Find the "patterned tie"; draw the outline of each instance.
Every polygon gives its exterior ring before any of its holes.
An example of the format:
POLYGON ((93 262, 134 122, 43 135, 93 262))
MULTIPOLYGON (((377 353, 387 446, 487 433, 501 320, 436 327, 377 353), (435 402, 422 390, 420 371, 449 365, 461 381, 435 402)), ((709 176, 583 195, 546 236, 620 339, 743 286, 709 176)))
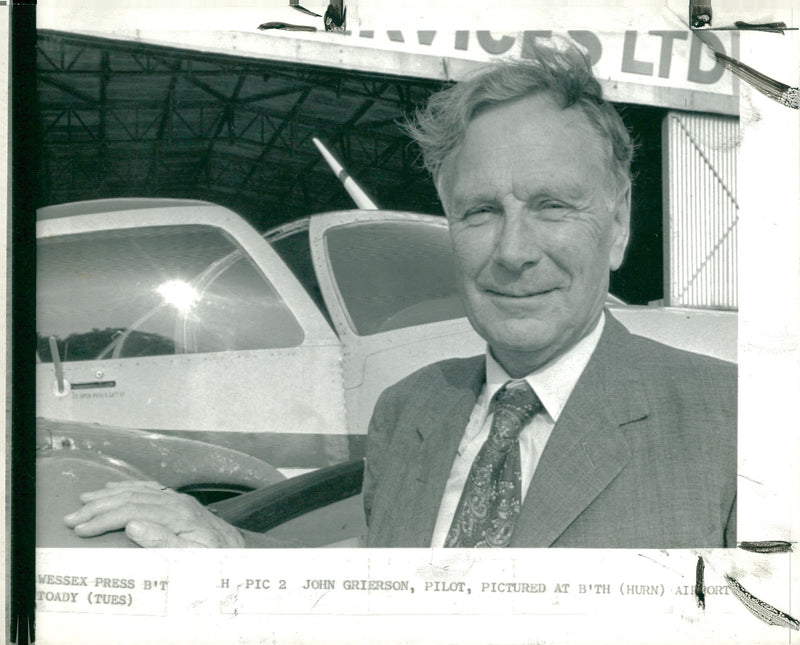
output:
POLYGON ((493 398, 494 414, 488 438, 474 460, 445 543, 445 547, 506 547, 511 540, 521 505, 521 476, 519 436, 523 428, 544 407, 526 381, 508 381, 493 398))

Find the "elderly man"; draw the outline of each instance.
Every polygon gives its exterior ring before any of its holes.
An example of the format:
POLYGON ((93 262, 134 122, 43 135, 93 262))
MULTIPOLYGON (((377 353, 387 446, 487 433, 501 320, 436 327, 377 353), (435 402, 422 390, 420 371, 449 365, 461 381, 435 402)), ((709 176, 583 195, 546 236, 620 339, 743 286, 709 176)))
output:
POLYGON ((498 65, 433 97, 410 131, 421 146, 446 212, 469 320, 489 345, 485 356, 441 362, 421 370, 382 393, 369 430, 364 494, 370 546, 426 546, 611 547, 662 548, 735 546, 736 450, 736 371, 733 365, 670 348, 631 334, 604 309, 610 273, 621 265, 629 236, 631 140, 619 116, 601 97, 601 89, 584 57, 572 48, 541 50, 533 61, 498 65))
MULTIPOLYGON (((586 58, 573 48, 540 49, 530 61, 498 64, 434 96, 409 130, 422 148, 449 221, 455 257, 469 319, 488 344, 485 356, 445 361, 424 368, 384 392, 376 405, 368 436, 364 499, 368 525, 367 546, 408 547, 718 547, 735 545, 736 453, 736 369, 733 365, 671 348, 628 333, 604 308, 611 271, 621 266, 629 235, 631 140, 619 116, 603 97, 586 58)), ((125 526, 129 536, 146 546, 244 546, 243 534, 202 509, 195 501, 153 484, 127 483, 84 495, 85 506, 66 520, 82 536, 125 526)))

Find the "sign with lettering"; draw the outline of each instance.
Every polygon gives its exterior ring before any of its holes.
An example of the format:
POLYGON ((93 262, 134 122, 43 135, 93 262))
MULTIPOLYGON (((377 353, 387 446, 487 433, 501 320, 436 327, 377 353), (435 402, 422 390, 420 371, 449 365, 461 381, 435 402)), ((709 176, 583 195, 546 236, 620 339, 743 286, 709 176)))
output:
MULTIPOLYGON (((124 11, 93 12, 91 22, 80 12, 69 11, 62 3, 48 3, 36 14, 39 28, 56 30, 223 55, 295 63, 392 76, 457 81, 481 64, 502 57, 527 58, 536 40, 560 36, 580 44, 591 58, 607 96, 611 101, 731 115, 739 114, 738 79, 713 57, 713 51, 739 59, 739 34, 735 31, 690 31, 669 11, 658 9, 639 22, 627 18, 621 30, 607 27, 615 21, 588 17, 591 13, 576 15, 576 28, 565 30, 530 29, 522 31, 453 30, 431 28, 445 23, 430 22, 421 29, 407 17, 393 24, 386 15, 379 23, 387 28, 373 28, 374 23, 358 19, 358 0, 351 0, 347 32, 326 32, 314 26, 311 31, 272 29, 264 33, 256 28, 269 15, 274 22, 282 19, 275 9, 266 11, 259 7, 205 7, 179 12, 180 20, 167 29, 158 26, 164 9, 137 4, 124 11), (626 28, 635 24, 648 24, 648 28, 626 28)), ((525 26, 555 24, 546 9, 539 20, 524 19, 525 26)), ((298 13, 286 6, 286 24, 295 24, 300 18, 298 13)))
MULTIPOLYGON (((448 80, 458 80, 476 67, 475 63, 485 63, 498 58, 529 58, 536 41, 556 36, 574 41, 587 53, 610 99, 616 101, 734 114, 738 113, 738 81, 713 56, 714 51, 738 58, 739 41, 737 32, 691 32, 687 30, 664 30, 609 32, 571 30, 563 33, 546 30, 505 33, 485 31, 464 31, 446 32, 431 30, 406 31, 389 30, 385 31, 359 31, 350 35, 354 44, 416 55, 431 55, 441 57, 439 76, 448 80)), ((406 68, 413 71, 415 65, 406 68)))

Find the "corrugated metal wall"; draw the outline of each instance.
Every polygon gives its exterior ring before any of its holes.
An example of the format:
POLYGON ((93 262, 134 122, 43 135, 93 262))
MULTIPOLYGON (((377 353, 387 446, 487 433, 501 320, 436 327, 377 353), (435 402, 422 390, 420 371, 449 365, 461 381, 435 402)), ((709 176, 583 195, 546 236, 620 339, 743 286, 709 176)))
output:
POLYGON ((664 171, 665 290, 665 305, 689 306, 733 309, 737 307, 737 239, 738 205, 736 198, 737 163, 739 126, 737 118, 679 112, 669 112, 665 120, 663 129, 664 171))

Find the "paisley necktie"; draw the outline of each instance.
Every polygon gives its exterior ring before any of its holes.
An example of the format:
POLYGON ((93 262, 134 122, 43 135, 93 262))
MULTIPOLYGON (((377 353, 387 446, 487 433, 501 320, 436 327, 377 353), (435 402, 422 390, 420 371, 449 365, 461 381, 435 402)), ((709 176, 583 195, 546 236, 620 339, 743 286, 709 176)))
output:
POLYGON ((489 435, 474 461, 467 479, 445 543, 445 547, 506 547, 511 540, 521 505, 521 476, 519 436, 524 426, 544 407, 526 381, 508 381, 496 394, 493 401, 493 417, 489 435))

